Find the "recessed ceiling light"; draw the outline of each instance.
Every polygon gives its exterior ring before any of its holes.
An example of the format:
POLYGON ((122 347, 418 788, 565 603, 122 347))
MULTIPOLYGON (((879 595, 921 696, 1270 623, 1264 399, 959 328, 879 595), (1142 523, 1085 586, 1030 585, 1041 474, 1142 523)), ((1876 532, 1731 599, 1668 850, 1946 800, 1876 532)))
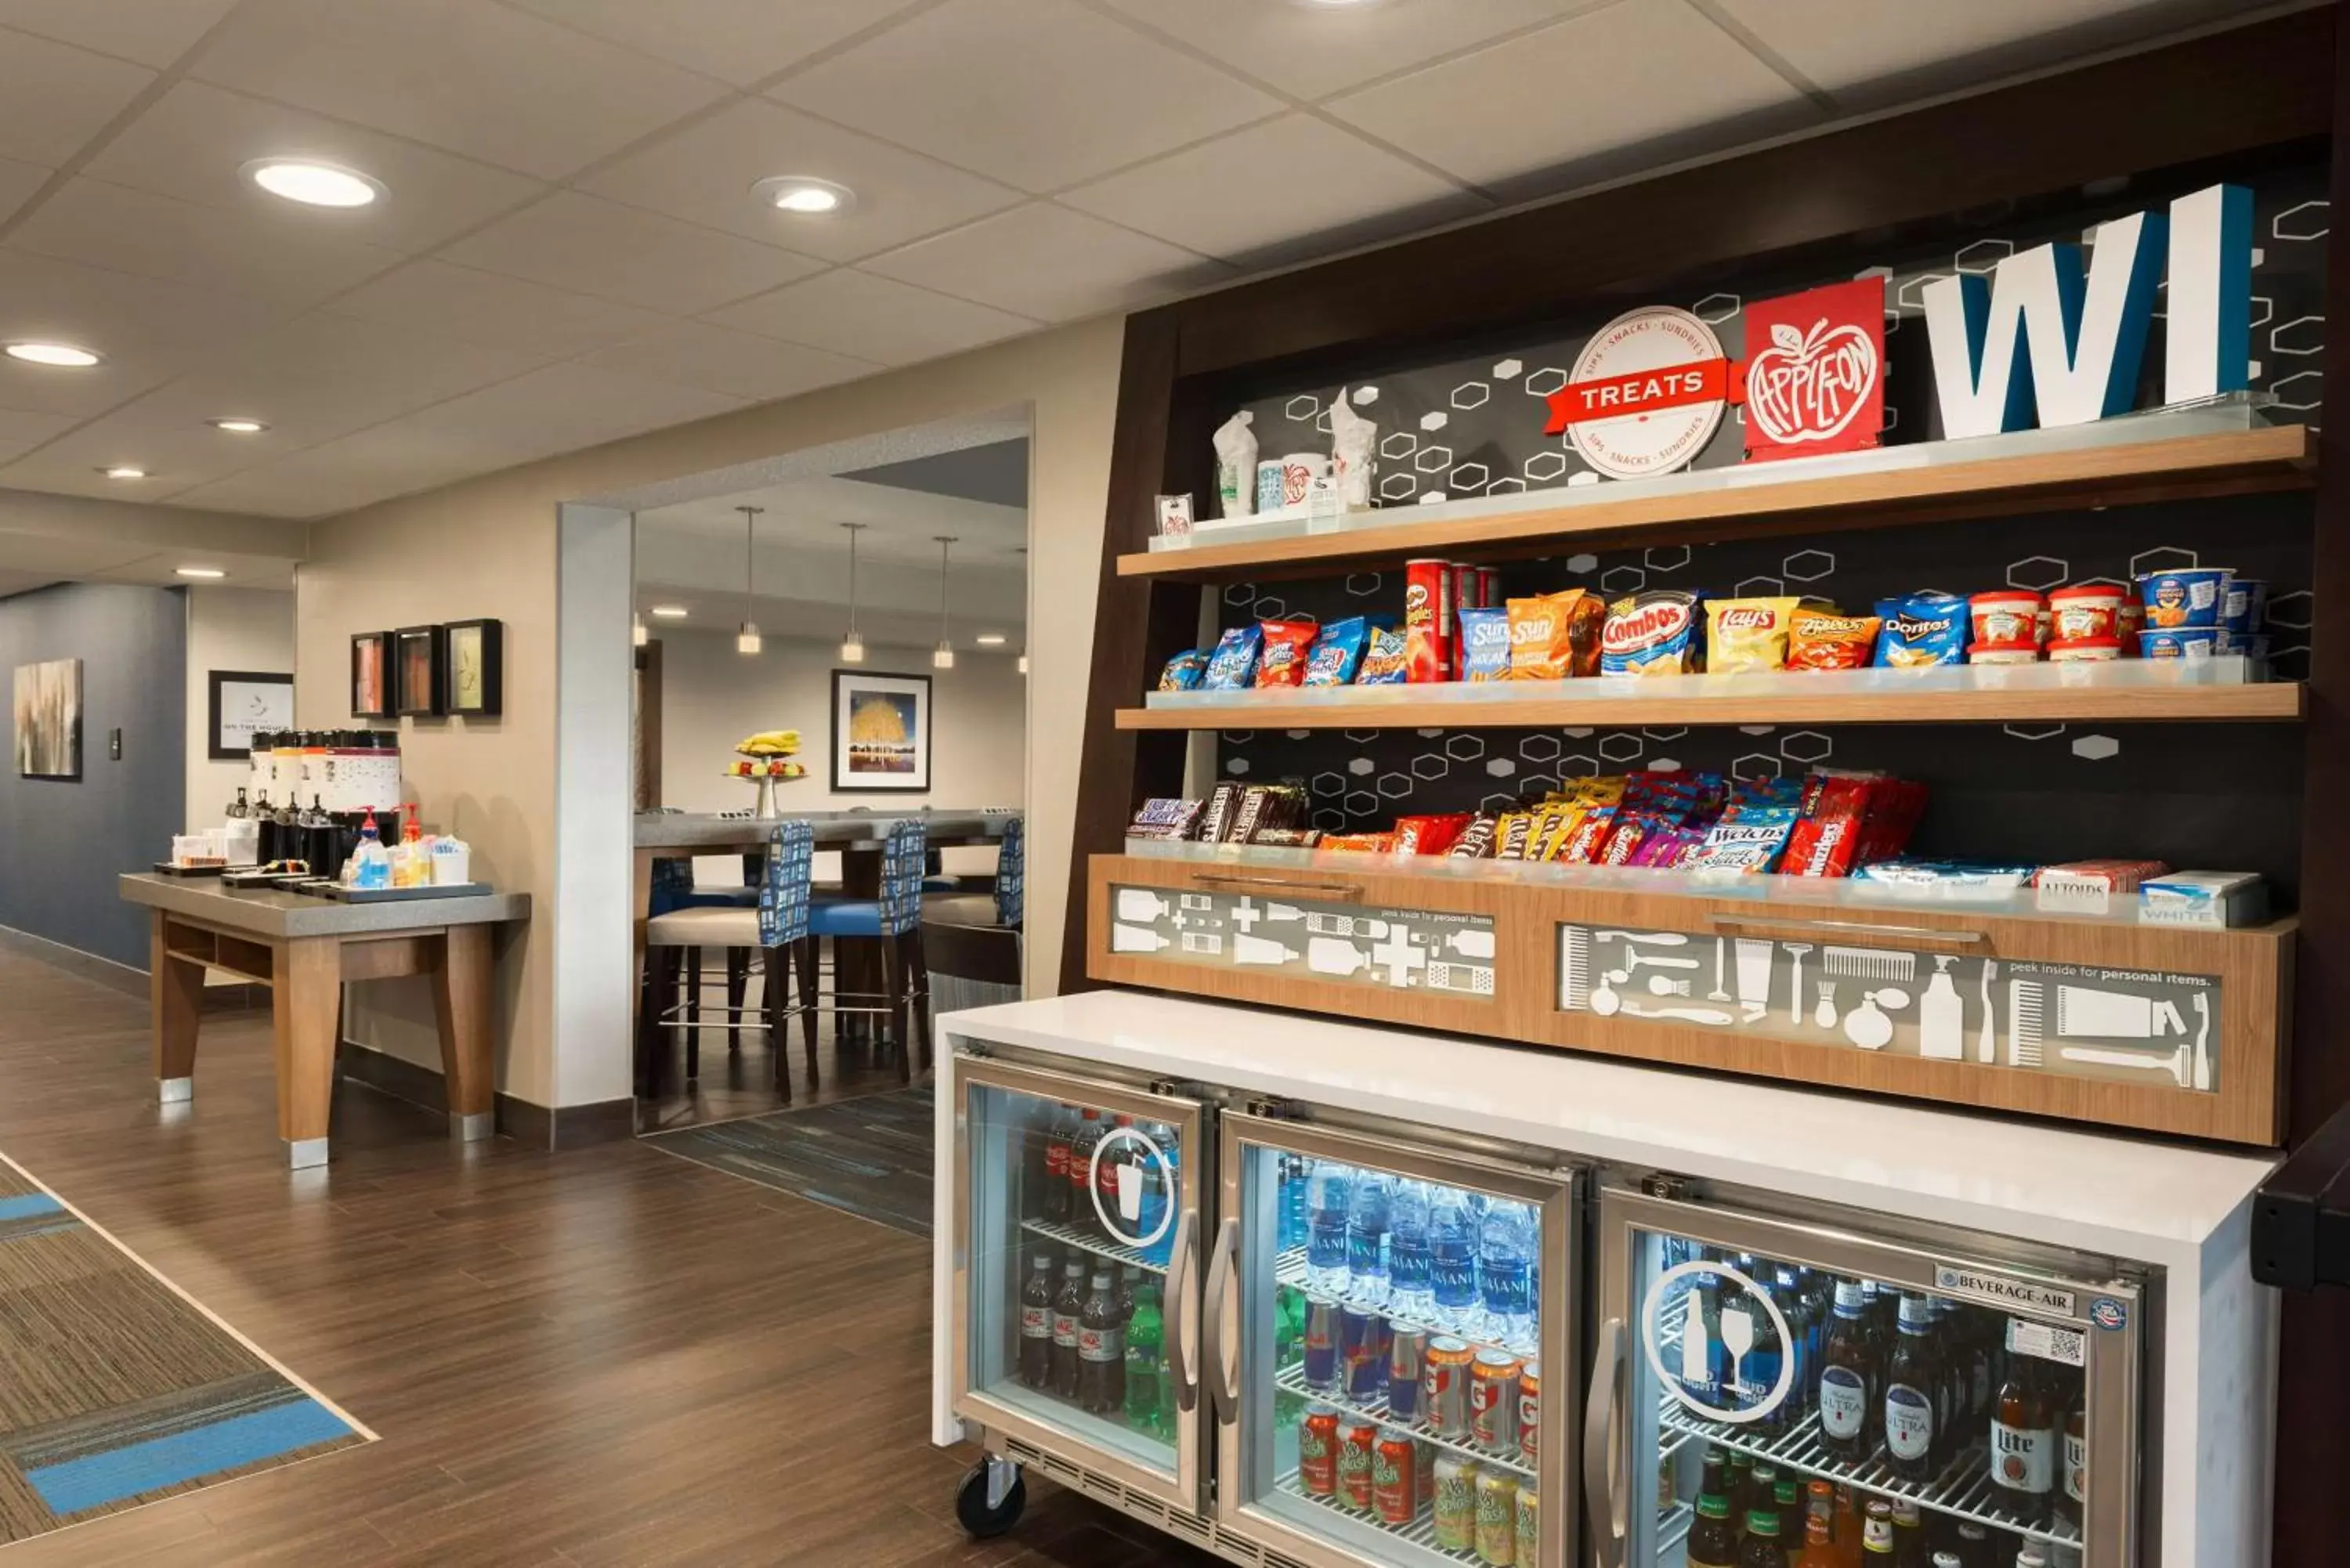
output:
POLYGON ((685 607, 676 606, 654 606, 650 612, 658 618, 673 619, 687 618, 689 611, 685 607))
POLYGON ((142 480, 149 477, 148 470, 133 465, 121 464, 99 467, 97 471, 110 480, 126 481, 142 480))
POLYGON ((228 433, 247 434, 265 432, 269 427, 265 422, 255 419, 239 417, 214 418, 208 421, 213 427, 228 433))
POLYGON ((93 351, 73 345, 47 342, 11 342, 5 347, 8 356, 22 361, 57 368, 87 368, 101 363, 102 356, 93 351))
POLYGON ((247 162, 241 171, 245 178, 260 189, 280 198, 309 205, 335 208, 354 208, 371 204, 386 193, 382 183, 358 171, 321 161, 295 158, 265 158, 247 162))
POLYGON ((201 579, 221 579, 227 575, 224 570, 217 568, 184 566, 176 568, 176 575, 185 578, 201 579))
POLYGON ((995 632, 986 632, 976 635, 975 640, 978 645, 985 647, 1003 647, 1008 639, 1005 634, 995 632))
POLYGON ((822 215, 844 212, 855 204, 856 197, 850 189, 836 182, 808 176, 785 175, 766 178, 755 182, 752 191, 762 202, 783 212, 798 215, 822 215))

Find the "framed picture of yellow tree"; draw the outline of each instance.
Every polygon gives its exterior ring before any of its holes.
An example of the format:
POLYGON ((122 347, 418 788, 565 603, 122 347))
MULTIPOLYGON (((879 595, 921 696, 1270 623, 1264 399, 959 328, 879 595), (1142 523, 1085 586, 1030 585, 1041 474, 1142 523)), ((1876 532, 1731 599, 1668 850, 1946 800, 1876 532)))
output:
POLYGON ((837 669, 832 671, 831 787, 835 793, 928 794, 932 772, 931 680, 926 676, 890 674, 837 669))

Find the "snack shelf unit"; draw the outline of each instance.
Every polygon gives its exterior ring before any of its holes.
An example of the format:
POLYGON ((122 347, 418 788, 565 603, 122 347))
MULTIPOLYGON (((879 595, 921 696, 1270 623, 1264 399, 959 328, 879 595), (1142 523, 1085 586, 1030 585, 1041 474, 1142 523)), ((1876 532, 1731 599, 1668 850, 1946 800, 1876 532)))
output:
POLYGON ((2142 924, 2128 917, 2044 914, 2019 897, 1978 904, 1917 899, 1805 879, 1753 877, 1721 886, 1653 871, 1322 852, 1146 844, 1090 860, 1087 960, 1092 980, 1549 1047, 2143 1130, 2254 1144, 2278 1139, 2297 921, 2223 929, 2142 924))

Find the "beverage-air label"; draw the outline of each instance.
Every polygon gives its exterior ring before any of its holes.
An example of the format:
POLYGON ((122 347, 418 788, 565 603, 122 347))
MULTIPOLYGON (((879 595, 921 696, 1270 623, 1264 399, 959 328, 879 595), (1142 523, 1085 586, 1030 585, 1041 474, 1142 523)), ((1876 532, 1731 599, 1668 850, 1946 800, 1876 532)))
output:
POLYGON ((1861 1375, 1851 1368, 1836 1366, 1824 1369, 1819 1384, 1819 1407, 1822 1428, 1826 1436, 1841 1442, 1858 1438, 1866 1417, 1866 1385, 1861 1375))
POLYGON ((1934 1289, 1944 1294, 1965 1296, 2061 1317, 2078 1317, 2077 1294, 2073 1291, 2035 1282, 1949 1263, 1936 1263, 1934 1289))
POLYGON ((1905 1384, 1894 1384, 1888 1387, 1886 1395, 1885 1428, 1887 1448, 1894 1457, 1908 1462, 1925 1459, 1931 1447, 1936 1406, 1932 1394, 1905 1384))
POLYGON ((1124 1357, 1123 1331, 1115 1327, 1080 1327, 1076 1343, 1081 1360, 1092 1362, 1122 1362, 1124 1357))
POLYGON ((1995 1483, 2011 1490, 2044 1495, 2054 1490, 2057 1444, 2055 1434, 2047 1430, 2020 1430, 1994 1420, 1991 1428, 1991 1462, 1995 1483))
POLYGON ((1021 1327, 1023 1338, 1048 1339, 1053 1335, 1052 1316, 1049 1308, 1035 1306, 1023 1307, 1021 1327))
POLYGON ((2065 1495, 2076 1502, 2085 1502, 2085 1480, 2086 1447, 2085 1437, 2067 1431, 2063 1438, 2063 1480, 2065 1495))

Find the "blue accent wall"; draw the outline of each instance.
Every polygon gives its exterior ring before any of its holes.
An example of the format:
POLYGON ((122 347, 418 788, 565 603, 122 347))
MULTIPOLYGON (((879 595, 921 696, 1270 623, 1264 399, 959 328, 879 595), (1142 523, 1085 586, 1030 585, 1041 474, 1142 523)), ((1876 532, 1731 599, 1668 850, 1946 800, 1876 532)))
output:
POLYGON ((114 883, 118 872, 145 869, 165 856, 184 822, 186 607, 181 589, 69 583, 0 599, 0 697, 11 695, 16 666, 76 657, 83 661, 83 757, 79 781, 19 778, 11 753, 0 769, 0 924, 143 970, 149 961, 146 912, 120 901, 114 883), (124 758, 109 760, 109 735, 119 727, 123 732, 124 758))

